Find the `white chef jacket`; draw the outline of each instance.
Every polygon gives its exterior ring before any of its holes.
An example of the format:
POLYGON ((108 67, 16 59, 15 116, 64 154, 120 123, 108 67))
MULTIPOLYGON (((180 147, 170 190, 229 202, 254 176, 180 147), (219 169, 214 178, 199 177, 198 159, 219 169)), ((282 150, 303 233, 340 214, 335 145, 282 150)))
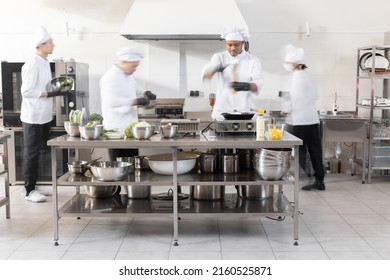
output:
POLYGON ((133 105, 135 99, 143 96, 144 90, 140 87, 138 85, 136 81, 132 75, 128 75, 115 65, 113 65, 102 77, 100 80, 101 108, 102 110, 103 122, 105 129, 115 129, 119 131, 123 131, 127 125, 133 121, 138 121, 137 106, 133 105))
POLYGON ((51 87, 50 82, 52 78, 52 75, 49 61, 37 54, 36 54, 22 66, 22 71, 21 73, 22 77, 21 96, 22 94, 21 114, 20 118, 22 122, 32 124, 45 124, 53 120, 53 98, 40 97, 41 93, 44 92, 50 91, 51 87))
POLYGON ((223 72, 218 72, 218 76, 215 102, 212 114, 212 119, 222 120, 225 118, 220 113, 227 112, 231 112, 235 110, 243 112, 248 112, 253 106, 253 94, 257 95, 261 88, 263 83, 262 70, 260 59, 245 51, 244 51, 236 57, 232 57, 227 51, 221 52, 213 55, 209 63, 203 68, 202 75, 207 71, 211 71, 220 65, 227 66, 223 72), (257 86, 257 92, 245 91, 233 92, 232 88, 228 85, 231 83, 232 75, 232 71, 235 64, 235 77, 237 82, 246 82, 255 83, 257 86))
POLYGON ((290 93, 291 105, 291 113, 287 114, 286 119, 286 123, 294 126, 299 125, 308 125, 315 124, 319 123, 319 118, 317 110, 315 104, 318 98, 317 88, 314 80, 311 75, 307 71, 303 70, 293 71, 292 77, 290 93))

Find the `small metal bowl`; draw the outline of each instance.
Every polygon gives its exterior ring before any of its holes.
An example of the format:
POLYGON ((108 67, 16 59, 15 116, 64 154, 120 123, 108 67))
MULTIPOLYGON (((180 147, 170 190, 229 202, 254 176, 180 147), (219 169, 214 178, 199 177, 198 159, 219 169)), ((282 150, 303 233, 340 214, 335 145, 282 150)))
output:
POLYGON ((103 131, 103 125, 96 125, 92 127, 83 126, 79 126, 80 134, 81 137, 87 140, 94 140, 98 139, 101 135, 103 131))
POLYGON ((111 161, 102 161, 98 162, 95 162, 91 164, 90 165, 90 169, 92 173, 98 181, 119 181, 127 179, 128 174, 130 169, 131 163, 127 162, 111 161))
POLYGON ((74 161, 70 163, 68 163, 68 169, 71 174, 82 174, 86 172, 87 168, 87 161, 74 161))
POLYGON ((80 136, 79 123, 72 123, 68 121, 65 121, 64 123, 64 127, 66 131, 68 134, 69 135, 73 137, 78 137, 80 136))
POLYGON ((135 138, 139 140, 146 140, 150 138, 154 133, 155 129, 155 126, 143 127, 132 126, 132 131, 134 138, 135 138))
POLYGON ((60 76, 60 77, 53 78, 51 81, 52 90, 54 91, 65 92, 69 91, 72 89, 74 82, 73 78, 64 76, 60 76))
POLYGON ((163 137, 166 138, 172 138, 176 136, 178 131, 178 125, 168 125, 170 126, 164 125, 166 126, 160 126, 160 131, 163 137))

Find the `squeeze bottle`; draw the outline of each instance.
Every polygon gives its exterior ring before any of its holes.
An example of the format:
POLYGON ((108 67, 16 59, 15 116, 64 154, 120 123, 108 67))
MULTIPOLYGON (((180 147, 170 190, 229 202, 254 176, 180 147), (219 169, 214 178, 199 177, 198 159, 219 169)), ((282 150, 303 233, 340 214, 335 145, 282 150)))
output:
POLYGON ((82 109, 80 121, 80 126, 84 126, 86 125, 88 121, 87 120, 87 115, 86 108, 84 107, 82 107, 82 109))
POLYGON ((256 140, 265 140, 265 120, 263 116, 263 115, 265 112, 265 110, 263 109, 258 109, 257 111, 258 115, 256 119, 256 140))

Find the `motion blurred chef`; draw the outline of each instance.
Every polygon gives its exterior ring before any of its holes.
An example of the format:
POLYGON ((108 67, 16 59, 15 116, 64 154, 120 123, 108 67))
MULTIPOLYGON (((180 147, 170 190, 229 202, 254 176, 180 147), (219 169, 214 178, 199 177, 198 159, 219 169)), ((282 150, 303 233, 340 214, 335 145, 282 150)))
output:
MULTIPOLYGON (((139 86, 133 75, 144 55, 137 48, 128 47, 117 50, 117 55, 119 62, 111 67, 100 79, 101 101, 101 106, 105 129, 114 129, 120 131, 124 131, 125 127, 130 123, 138 120, 137 106, 145 106, 149 105, 150 101, 156 99, 156 95, 149 91, 146 91, 139 86)), ((138 150, 134 149, 119 150, 117 149, 109 149, 110 160, 114 160, 118 157, 126 157, 138 155, 138 150)))
POLYGON ((203 69, 202 73, 203 79, 209 79, 218 74, 217 86, 215 104, 213 108, 212 117, 218 120, 223 120, 224 118, 220 113, 227 112, 231 112, 235 110, 240 111, 249 111, 253 106, 253 95, 257 95, 261 89, 263 81, 262 74, 262 69, 260 59, 249 53, 247 48, 248 44, 249 35, 247 30, 238 27, 225 28, 220 37, 225 40, 226 47, 226 51, 215 53, 203 69))

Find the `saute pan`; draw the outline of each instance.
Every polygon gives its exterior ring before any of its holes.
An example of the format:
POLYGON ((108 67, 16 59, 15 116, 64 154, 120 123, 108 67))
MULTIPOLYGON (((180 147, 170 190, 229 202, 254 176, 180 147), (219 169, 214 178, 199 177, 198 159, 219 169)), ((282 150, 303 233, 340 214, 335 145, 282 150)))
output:
POLYGON ((252 118, 254 115, 254 113, 248 112, 235 112, 231 113, 222 113, 222 116, 227 120, 247 120, 252 119, 252 118))

